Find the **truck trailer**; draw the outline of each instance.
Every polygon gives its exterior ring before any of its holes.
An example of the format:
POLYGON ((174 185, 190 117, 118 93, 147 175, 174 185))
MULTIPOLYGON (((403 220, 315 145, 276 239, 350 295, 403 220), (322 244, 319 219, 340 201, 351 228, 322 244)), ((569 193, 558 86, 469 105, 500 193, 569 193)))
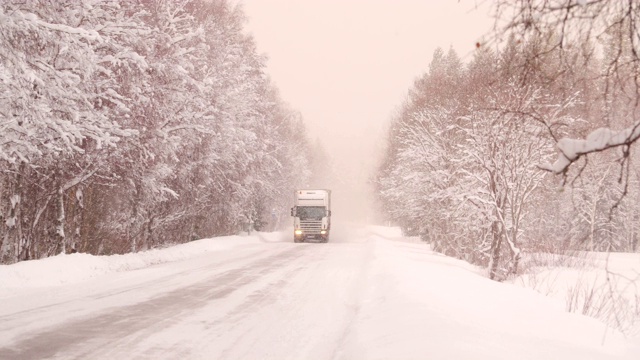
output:
POLYGON ((291 215, 294 219, 294 242, 304 242, 309 239, 312 239, 327 243, 329 238, 331 225, 331 212, 330 203, 331 191, 326 189, 300 189, 294 191, 294 205, 291 209, 291 215))

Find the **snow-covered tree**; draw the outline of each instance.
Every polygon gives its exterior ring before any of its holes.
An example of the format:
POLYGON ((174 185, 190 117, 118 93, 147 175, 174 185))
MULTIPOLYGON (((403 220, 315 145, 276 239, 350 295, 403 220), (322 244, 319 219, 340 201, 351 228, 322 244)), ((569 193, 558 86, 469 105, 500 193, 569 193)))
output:
MULTIPOLYGON (((431 65, 430 72, 415 83, 409 99, 393 122, 389 136, 389 150, 378 175, 378 190, 385 209, 390 219, 402 226, 416 228, 423 239, 430 242, 435 250, 488 267, 490 277, 498 279, 517 271, 522 250, 536 247, 537 240, 527 236, 527 230, 533 228, 537 219, 528 216, 530 211, 545 201, 539 193, 545 173, 539 166, 549 160, 552 140, 544 124, 536 119, 544 117, 556 122, 573 123, 570 112, 576 101, 575 96, 563 101, 562 96, 555 96, 540 85, 526 85, 504 67, 512 62, 499 60, 513 55, 481 50, 465 70, 439 70, 447 67, 431 65), (442 79, 456 79, 447 83, 442 79)), ((433 62, 442 62, 442 54, 437 50, 433 62)))
MULTIPOLYGON (((144 66, 144 60, 131 54, 127 48, 109 45, 113 39, 120 36, 122 29, 109 25, 122 19, 117 2, 111 1, 46 3, 34 1, 30 2, 6 2, 0 5, 0 31, 3 35, 0 40, 0 94, 0 160, 2 164, 4 188, 10 189, 1 200, 3 212, 10 211, 5 222, 6 230, 3 239, 3 254, 7 255, 7 248, 12 246, 15 258, 28 259, 34 237, 47 237, 56 249, 44 251, 65 251, 68 244, 65 228, 64 201, 69 192, 102 170, 109 153, 121 139, 135 135, 135 131, 123 129, 120 119, 129 110, 124 106, 105 107, 104 103, 122 104, 116 81, 108 76, 110 63, 117 60, 124 66, 144 66), (47 217, 54 218, 50 226, 39 226, 47 217), (45 230, 44 234, 35 231, 45 230)), ((121 25, 135 27, 135 20, 127 21, 121 25)))
POLYGON ((278 97, 275 89, 264 72, 264 57, 257 53, 253 39, 244 33, 242 9, 224 0, 144 1, 101 0, 97 1, 28 2, 8 1, 0 5, 0 248, 3 262, 11 262, 77 250, 95 253, 121 253, 237 231, 244 217, 258 218, 278 204, 301 177, 308 176, 308 148, 300 120, 278 97))
MULTIPOLYGON (((515 37, 516 41, 525 42, 538 38, 544 38, 545 45, 526 52, 520 71, 525 73, 532 70, 534 65, 551 52, 556 54, 560 72, 547 73, 546 81, 556 84, 560 74, 577 69, 586 69, 596 64, 602 64, 603 72, 586 80, 593 89, 589 101, 604 103, 602 116, 594 119, 583 119, 589 122, 589 132, 585 134, 556 135, 558 156, 556 160, 546 168, 555 173, 566 173, 571 165, 589 154, 615 148, 623 149, 623 166, 632 152, 626 150, 640 138, 640 124, 635 117, 640 91, 640 79, 637 75, 640 71, 640 48, 639 23, 640 7, 636 1, 619 2, 602 0, 586 1, 561 0, 555 2, 528 0, 519 2, 501 1, 496 3, 497 32, 496 39, 501 40, 504 34, 515 37), (601 46, 593 46, 598 41, 604 41, 605 57, 598 56, 601 46), (580 58, 573 57, 577 48, 580 53, 580 58), (603 78, 605 86, 598 86, 603 78), (624 103, 624 107, 614 105, 624 103)), ((558 129, 549 128, 553 133, 558 129)))

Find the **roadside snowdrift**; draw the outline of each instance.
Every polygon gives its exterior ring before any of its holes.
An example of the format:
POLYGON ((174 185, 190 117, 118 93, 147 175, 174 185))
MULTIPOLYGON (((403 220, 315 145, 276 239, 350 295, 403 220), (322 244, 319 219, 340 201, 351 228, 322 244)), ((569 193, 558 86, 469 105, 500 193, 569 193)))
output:
POLYGON ((580 253, 572 256, 566 255, 536 254, 538 265, 529 267, 523 274, 512 281, 516 285, 535 290, 540 293, 556 300, 563 305, 564 310, 589 316, 597 319, 615 329, 619 330, 632 337, 640 337, 640 254, 626 253, 597 253, 580 253))
POLYGON ((376 240, 373 270, 368 279, 370 286, 353 325, 354 331, 347 337, 340 358, 383 359, 411 359, 415 358, 458 359, 626 359, 634 352, 623 335, 597 320, 565 311, 562 302, 542 295, 532 290, 490 280, 481 275, 482 270, 465 262, 431 252, 426 244, 391 241, 376 240))
POLYGON ((0 291, 15 288, 45 287, 84 281, 109 273, 139 269, 158 264, 197 257, 209 252, 228 250, 239 246, 276 241, 281 237, 281 233, 255 233, 250 236, 229 236, 205 239, 195 241, 166 248, 121 255, 101 256, 96 256, 80 253, 54 256, 46 259, 27 261, 9 265, 0 265, 0 291))

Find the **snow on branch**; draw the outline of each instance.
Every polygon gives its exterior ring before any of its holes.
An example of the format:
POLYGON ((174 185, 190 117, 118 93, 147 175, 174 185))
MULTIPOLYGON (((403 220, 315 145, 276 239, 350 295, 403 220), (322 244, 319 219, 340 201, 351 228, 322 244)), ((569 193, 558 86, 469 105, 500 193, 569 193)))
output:
POLYGON ((633 126, 617 132, 607 128, 599 128, 590 133, 585 139, 578 139, 562 138, 557 143, 558 156, 556 160, 553 164, 548 164, 542 169, 558 174, 565 173, 573 162, 577 161, 581 156, 596 152, 600 152, 612 148, 622 146, 629 146, 640 138, 640 122, 636 122, 633 126))

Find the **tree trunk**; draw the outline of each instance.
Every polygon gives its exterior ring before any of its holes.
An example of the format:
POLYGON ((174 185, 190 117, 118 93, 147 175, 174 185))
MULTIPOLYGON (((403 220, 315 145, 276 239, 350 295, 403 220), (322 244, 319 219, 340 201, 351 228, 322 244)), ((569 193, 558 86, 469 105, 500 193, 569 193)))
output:
POLYGON ((64 228, 65 222, 64 196, 64 192, 60 186, 56 194, 57 198, 57 213, 55 237, 56 242, 61 250, 61 253, 66 254, 67 252, 67 248, 65 232, 64 228))
POLYGON ((22 228, 22 212, 23 174, 25 166, 22 162, 14 179, 9 178, 8 183, 8 190, 4 195, 1 201, 8 201, 9 207, 5 216, 2 218, 3 222, 0 226, 4 226, 4 235, 0 245, 0 261, 4 260, 8 262, 15 262, 30 259, 30 254, 29 249, 24 246, 23 242, 24 238, 22 228))
POLYGON ((82 189, 82 185, 78 185, 77 189, 75 189, 75 196, 73 216, 73 224, 74 230, 70 240, 71 242, 71 251, 74 252, 81 251, 85 251, 85 245, 82 239, 81 232, 81 228, 83 223, 84 213, 84 194, 82 189), (80 244, 82 246, 77 246, 80 244))
MULTIPOLYGON (((142 202, 142 185, 139 180, 134 180, 134 192, 131 203, 132 210, 132 214, 131 219, 127 228, 128 236, 128 240, 131 246, 130 248, 133 253, 137 252, 139 247, 138 242, 138 237, 143 236, 142 231, 144 231, 144 228, 138 230, 139 217, 141 212, 142 202)), ((141 227, 145 226, 141 223, 141 227)))
POLYGON ((492 230, 493 238, 491 246, 491 257, 489 265, 490 273, 490 279, 495 280, 497 275, 498 268, 500 260, 500 254, 502 239, 500 228, 498 221, 494 221, 492 224, 492 230))
POLYGON ((595 221, 596 223, 597 202, 594 198, 593 203, 593 204, 590 215, 590 232, 588 250, 590 251, 594 251, 595 249, 595 238, 596 226, 595 221))

